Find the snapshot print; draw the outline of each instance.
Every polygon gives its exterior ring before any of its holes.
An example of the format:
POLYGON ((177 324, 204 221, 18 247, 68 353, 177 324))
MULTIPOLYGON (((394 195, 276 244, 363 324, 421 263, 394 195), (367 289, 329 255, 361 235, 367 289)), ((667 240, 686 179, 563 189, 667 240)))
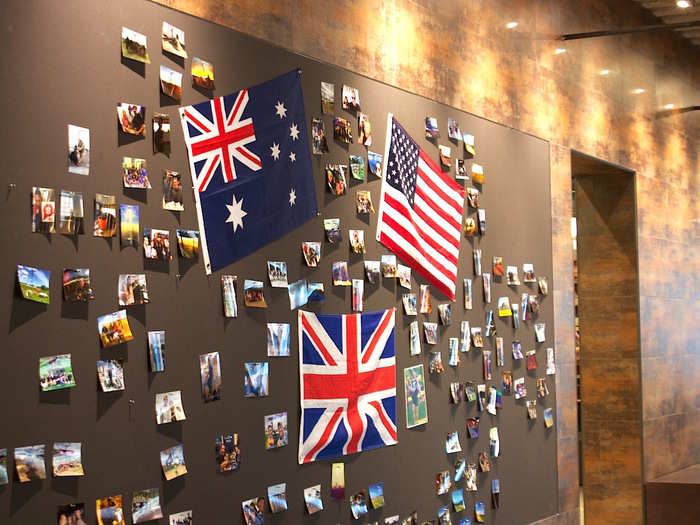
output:
POLYGON ((343 85, 342 90, 342 108, 348 110, 359 111, 360 107, 360 103, 359 90, 351 86, 343 85))
POLYGON ((210 352, 212 353, 203 354, 199 356, 200 366, 200 372, 202 395, 205 402, 209 402, 221 399, 222 378, 221 373, 219 352, 210 352))
POLYGON ((215 89, 214 74, 214 70, 212 64, 198 57, 193 57, 191 69, 192 81, 193 86, 198 87, 206 91, 212 91, 215 89))
POLYGON ((178 102, 182 99, 182 73, 178 72, 167 67, 168 66, 160 65, 160 85, 162 93, 166 96, 178 102))
POLYGON ((335 116, 333 121, 334 131, 334 139, 342 143, 349 144, 353 143, 353 138, 351 122, 343 117, 335 116))
POLYGON ((302 243, 302 251, 306 265, 309 267, 317 267, 320 261, 321 251, 321 242, 313 242, 307 241, 302 243))
POLYGON ((269 506, 272 513, 277 513, 288 510, 286 495, 286 483, 276 484, 267 488, 269 506))
POLYGON ((169 157, 171 152, 171 145, 170 130, 171 124, 169 115, 160 113, 156 113, 152 118, 153 144, 153 153, 162 153, 169 157))
POLYGON ((143 244, 144 256, 146 259, 168 261, 172 258, 169 239, 169 232, 170 231, 150 228, 144 228, 143 233, 143 244))
POLYGON ((68 126, 68 169, 69 173, 81 175, 89 175, 90 161, 90 129, 70 124, 68 126))
POLYGON ((160 460, 164 476, 168 481, 184 475, 187 473, 184 454, 184 448, 182 444, 179 444, 161 451, 160 454, 160 460))
POLYGON ((147 336, 148 338, 149 356, 150 372, 161 372, 165 370, 165 331, 149 331, 147 336))
POLYGON ((329 243, 339 243, 342 239, 340 227, 340 218, 331 218, 329 219, 324 219, 324 230, 326 234, 326 237, 329 243))
POLYGON ((75 387, 76 383, 72 368, 72 361, 71 354, 61 354, 52 356, 44 357, 39 357, 39 375, 41 390, 46 392, 75 387))
POLYGON ((290 323, 267 323, 267 353, 268 357, 281 357, 290 355, 290 323))
POLYGON ((368 158, 368 162, 369 172, 377 177, 381 179, 382 177, 382 162, 383 158, 382 154, 370 151, 367 152, 368 158))
POLYGON ((146 120, 145 118, 146 108, 143 106, 123 102, 118 104, 116 109, 118 119, 122 133, 138 136, 145 136, 146 130, 146 120))
POLYGON ((83 221, 84 217, 83 204, 83 193, 64 190, 61 190, 60 197, 59 233, 69 235, 83 234, 83 221))
POLYGON ((364 491, 361 491, 351 496, 350 500, 351 508, 351 512, 354 519, 360 519, 367 515, 368 512, 367 499, 366 495, 364 491))
POLYGON ((145 274, 120 274, 118 282, 118 294, 119 306, 127 306, 149 304, 149 298, 145 274))
POLYGON ((191 510, 184 511, 169 515, 169 525, 193 525, 193 514, 191 510))
POLYGON ((288 444, 287 421, 287 411, 275 414, 267 415, 264 417, 265 439, 265 448, 268 450, 285 446, 288 444))
POLYGON ((334 286, 351 286, 351 282, 349 276, 348 266, 347 261, 337 261, 333 262, 332 269, 332 277, 334 286))
POLYGON ((290 303, 290 309, 293 310, 306 305, 308 298, 308 286, 306 280, 302 279, 288 285, 288 292, 290 303))
POLYGON ((116 235, 117 220, 116 199, 114 195, 108 195, 97 193, 95 196, 95 201, 94 222, 93 235, 97 237, 102 237, 109 238, 116 235))
POLYGON ((96 364, 97 370, 98 381, 100 385, 102 392, 106 393, 108 392, 121 391, 125 389, 125 385, 123 364, 123 360, 98 360, 96 364))
POLYGON ((325 125, 323 120, 319 118, 312 118, 312 153, 315 155, 321 155, 329 151, 325 130, 325 125))
POLYGON ((61 505, 59 506, 57 512, 57 525, 86 525, 85 518, 85 507, 84 503, 71 503, 73 504, 61 505))
POLYGON ((331 114, 335 111, 334 102, 334 91, 335 87, 333 83, 330 83, 321 81, 320 91, 321 95, 321 103, 322 113, 327 114, 331 114))
POLYGON ((364 113, 358 113, 358 143, 368 147, 372 145, 372 133, 370 120, 368 115, 364 113))
POLYGON ((122 172, 124 188, 150 189, 151 185, 148 177, 146 161, 145 159, 126 157, 122 157, 122 172))
POLYGON ((282 261, 267 261, 268 275, 271 287, 276 288, 288 288, 288 275, 286 262, 282 261))
POLYGON ((53 469, 53 476, 60 477, 83 476, 84 472, 81 457, 81 443, 65 442, 54 442, 53 447, 52 465, 53 469))
POLYGON ((406 410, 406 420, 407 428, 411 428, 417 426, 425 424, 428 422, 426 395, 425 391, 424 368, 422 364, 404 369, 405 396, 406 410))
POLYGON ((45 454, 45 445, 39 445, 16 447, 14 450, 14 460, 17 477, 20 483, 31 482, 29 481, 46 479, 45 454))
POLYGON ((163 174, 163 196, 162 205, 163 209, 174 211, 184 211, 183 196, 183 190, 181 176, 177 171, 165 170, 163 174))
POLYGON ((50 304, 50 271, 23 265, 17 265, 17 278, 21 293, 24 299, 45 304, 50 304))
POLYGON ((237 276, 231 275, 222 275, 221 278, 222 294, 224 310, 224 316, 227 318, 233 318, 237 317, 237 303, 235 286, 237 281, 237 276))
POLYGON ((0 448, 0 485, 7 485, 9 481, 7 469, 7 448, 0 448))
POLYGON ((371 504, 373 509, 377 509, 383 507, 385 502, 383 492, 383 483, 381 482, 369 484, 369 496, 371 504))
POLYGON ((120 310, 116 312, 98 317, 98 333, 104 348, 105 348, 133 340, 133 336, 127 319, 126 310, 120 310))
POLYGON ((250 362, 244 364, 244 372, 245 376, 244 381, 244 397, 266 397, 268 394, 268 374, 269 368, 267 362, 250 362))
POLYGON ((334 195, 339 196, 345 194, 347 185, 346 177, 345 174, 347 170, 347 165, 331 164, 327 164, 325 168, 327 184, 330 192, 334 195))
POLYGON ((265 499, 262 497, 257 497, 242 502, 242 507, 244 519, 246 525, 264 525, 264 517, 265 499))
POLYGON ((160 519, 163 517, 162 510, 160 504, 159 488, 153 488, 134 492, 132 498, 132 522, 135 524, 160 519))
POLYGON ((263 293, 263 282, 261 281, 250 280, 246 279, 244 282, 244 302, 247 307, 266 308, 267 306, 263 293))
POLYGON ((32 187, 32 200, 31 204, 32 216, 32 232, 39 233, 55 233, 55 225, 56 203, 55 190, 48 188, 32 187))
POLYGON ((187 54, 185 42, 185 35, 184 31, 172 25, 167 22, 163 21, 162 26, 162 32, 161 36, 162 42, 162 49, 167 52, 182 58, 187 58, 187 54))
POLYGON ((139 240, 139 209, 138 205, 134 205, 120 204, 120 228, 121 246, 138 246, 139 240))
POLYGON ((176 235, 178 246, 180 256, 186 259, 193 259, 198 257, 199 253, 199 232, 195 230, 178 229, 176 231, 176 235))
POLYGON ((122 57, 148 64, 150 62, 147 49, 147 37, 144 35, 128 28, 122 26, 121 39, 121 43, 122 57))
POLYGON ((321 484, 310 487, 304 489, 304 498, 308 514, 313 514, 322 510, 323 510, 323 504, 321 494, 321 484))
POLYGON ((229 472, 238 469, 240 465, 241 453, 239 446, 239 442, 238 433, 223 435, 217 436, 215 443, 217 469, 221 473, 229 472))
POLYGON ((181 398, 181 390, 156 394, 155 401, 156 420, 157 424, 166 424, 175 421, 184 421, 186 418, 181 398))
POLYGON ((122 495, 113 495, 115 496, 104 497, 96 500, 96 512, 98 525, 125 525, 124 513, 122 505, 122 495))

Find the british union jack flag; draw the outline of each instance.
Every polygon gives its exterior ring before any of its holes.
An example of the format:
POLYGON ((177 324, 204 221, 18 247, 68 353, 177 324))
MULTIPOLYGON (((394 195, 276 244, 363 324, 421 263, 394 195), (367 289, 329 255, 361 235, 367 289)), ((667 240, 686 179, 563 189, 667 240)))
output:
POLYGON ((351 454, 397 443, 395 350, 394 342, 395 308, 383 311, 359 314, 317 314, 299 311, 300 384, 301 410, 299 464, 351 454))

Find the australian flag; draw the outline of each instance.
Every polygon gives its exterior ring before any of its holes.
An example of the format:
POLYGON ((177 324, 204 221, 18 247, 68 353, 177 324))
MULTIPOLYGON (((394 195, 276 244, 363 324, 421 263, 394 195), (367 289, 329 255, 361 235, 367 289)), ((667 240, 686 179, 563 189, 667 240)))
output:
POLYGON ((218 270, 275 240, 314 217, 318 213, 301 84, 301 71, 295 70, 253 87, 205 102, 180 108, 183 132, 188 153, 201 237, 201 249, 207 275, 218 270))

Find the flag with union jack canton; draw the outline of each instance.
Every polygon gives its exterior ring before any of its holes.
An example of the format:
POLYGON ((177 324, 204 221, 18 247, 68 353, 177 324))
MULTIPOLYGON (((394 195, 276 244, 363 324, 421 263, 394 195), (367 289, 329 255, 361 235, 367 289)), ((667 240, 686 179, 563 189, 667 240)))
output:
POLYGON ((295 70, 271 80, 226 96, 180 108, 183 132, 188 153, 201 239, 201 250, 207 274, 222 268, 280 237, 314 217, 318 213, 301 84, 301 71, 295 70))
POLYGON ((299 464, 338 457, 397 443, 395 349, 394 342, 395 308, 382 311, 358 314, 316 314, 300 310, 298 315, 301 413, 299 456, 299 464))

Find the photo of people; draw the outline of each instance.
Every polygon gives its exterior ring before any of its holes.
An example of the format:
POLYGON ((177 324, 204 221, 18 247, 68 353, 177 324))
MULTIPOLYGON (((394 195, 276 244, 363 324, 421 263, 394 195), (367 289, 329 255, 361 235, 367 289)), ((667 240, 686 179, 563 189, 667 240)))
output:
POLYGON ((0 485, 7 485, 9 481, 7 467, 7 448, 0 448, 0 485))
POLYGON ((459 436, 457 431, 453 431, 448 433, 446 437, 445 448, 448 454, 452 453, 461 452, 462 450, 461 445, 459 441, 459 436))
POLYGON ((187 472, 184 455, 184 448, 182 444, 179 444, 161 451, 160 452, 160 460, 165 479, 169 481, 178 477, 185 475, 187 472))
POLYGON ((482 334, 481 327, 471 327, 472 343, 475 348, 483 348, 483 339, 482 334))
POLYGON ((214 74, 214 70, 212 64, 197 57, 193 57, 191 69, 192 81, 193 86, 200 88, 207 91, 212 91, 215 89, 214 74))
POLYGON ((186 419, 185 413, 182 405, 181 394, 181 390, 161 393, 156 394, 155 398, 156 424, 166 424, 175 421, 182 421, 186 419))
POLYGON ((244 519, 246 525, 264 525, 264 505, 265 501, 263 497, 257 497, 242 502, 242 507, 244 519))
POLYGON ((417 311, 416 296, 415 294, 403 294, 402 299, 405 314, 408 315, 413 316, 417 315, 417 311))
POLYGON ((530 315, 528 315, 528 319, 536 317, 539 312, 539 303, 537 295, 528 295, 528 308, 530 315))
POLYGON ((122 506, 122 496, 120 495, 101 498, 96 500, 96 505, 97 525, 126 525, 124 518, 124 514, 122 506))
POLYGON ((462 141, 462 134, 459 125, 458 121, 448 116, 448 137, 456 141, 462 141))
POLYGON ((458 180, 467 180, 468 178, 464 159, 456 159, 456 173, 455 178, 458 180))
POLYGON ((169 515, 169 525, 193 525, 192 510, 186 510, 178 513, 169 515))
POLYGON ((385 502, 383 492, 383 483, 381 482, 369 484, 369 496, 371 504, 373 509, 377 509, 383 507, 385 502))
POLYGON ((478 491, 477 478, 477 471, 476 464, 468 463, 465 478, 465 490, 470 491, 478 491))
POLYGON ((364 230, 356 230, 352 229, 348 231, 350 246, 353 253, 358 254, 364 254, 365 252, 364 230))
POLYGON ((121 391, 125 389, 124 373, 122 360, 98 360, 96 364, 97 370, 98 381, 100 385, 102 392, 106 392, 121 391))
POLYGON ((290 309, 293 310, 306 305, 308 298, 308 288, 306 279, 302 279, 288 285, 288 292, 290 303, 290 309))
POLYGON ((39 375, 41 390, 45 392, 75 387, 76 385, 75 378, 72 369, 72 363, 71 354, 62 354, 45 357, 39 357, 39 375))
POLYGON ((146 278, 146 274, 120 274, 118 281, 118 296, 119 306, 126 306, 148 304, 149 300, 146 278))
POLYGON ((372 136, 371 125, 368 114, 362 113, 358 113, 358 143, 368 147, 372 145, 372 136))
POLYGON ((324 229, 328 242, 333 243, 337 243, 341 241, 340 220, 339 218, 332 218, 330 219, 324 219, 324 229))
POLYGON ((146 160, 137 158, 123 157, 122 160, 122 171, 124 188, 150 189, 151 185, 148 176, 146 164, 146 160))
POLYGON ((324 121, 319 118, 312 118, 312 153, 315 155, 320 155, 329 151, 325 131, 324 121))
POLYGON ((520 341, 515 339, 512 343, 512 350, 513 358, 514 360, 523 359, 522 346, 520 341))
POLYGON ((419 290, 419 313, 424 314, 432 314, 432 306, 430 290, 428 285, 421 284, 419 290))
POLYGON ((528 417, 528 419, 536 419, 537 417, 537 401, 538 400, 535 399, 531 400, 527 400, 526 402, 528 417))
POLYGON ((81 175, 89 175, 90 159, 90 129, 70 124, 68 126, 68 169, 69 173, 81 175))
POLYGON ((122 57, 148 64, 150 62, 147 49, 147 37, 142 34, 125 27, 122 27, 121 38, 121 45, 122 57))
POLYGON ((487 453, 482 451, 483 452, 479 452, 478 458, 479 466, 481 472, 486 472, 490 471, 490 461, 487 453))
POLYGON ((267 306, 263 293, 263 282, 261 281, 250 280, 246 279, 244 282, 244 302, 247 307, 266 308, 267 306))
POLYGON ((466 427, 468 435, 470 439, 477 439, 479 436, 479 427, 480 417, 470 417, 472 418, 467 418, 466 423, 466 427))
POLYGON ((435 139, 440 137, 440 134, 438 126, 437 118, 433 117, 425 117, 425 137, 428 139, 435 139))
POLYGON ((548 284, 547 277, 543 276, 541 276, 537 278, 539 293, 545 296, 548 295, 548 284))
POLYGON ((438 340, 438 327, 437 323, 433 322, 424 322, 423 325, 426 343, 433 345, 437 344, 438 340))
POLYGON ((287 510, 288 507, 286 497, 286 483, 275 484, 267 488, 269 506, 272 513, 278 513, 287 510))
POLYGON ((509 395, 512 393, 513 381, 512 375, 512 371, 503 371, 502 390, 504 395, 509 395))
POLYGON ((178 229, 176 231, 176 235, 180 256, 187 259, 197 258, 199 253, 199 232, 195 230, 178 229))
POLYGON ((62 505, 58 507, 57 514, 57 525, 86 525, 85 516, 84 503, 71 503, 73 504, 62 505))
POLYGON ((534 265, 531 263, 525 263, 522 265, 523 277, 523 282, 532 283, 536 282, 535 274, 534 269, 534 265))
POLYGON ((282 447, 288 445, 287 418, 287 411, 275 414, 267 415, 264 417, 265 439, 265 446, 266 450, 282 447))
POLYGON ((521 284, 518 275, 518 270, 517 266, 507 266, 506 272, 507 278, 507 282, 508 286, 515 286, 521 284))
POLYGON ((514 396, 516 400, 523 398, 527 396, 527 391, 525 383, 525 377, 521 377, 515 379, 513 383, 514 391, 514 396))
POLYGON ((181 177, 179 173, 169 170, 165 170, 163 174, 163 193, 162 208, 167 210, 176 211, 184 211, 183 198, 183 191, 181 177))
POLYGON ((169 157, 171 152, 170 125, 171 127, 169 114, 155 113, 152 118, 153 144, 153 153, 162 153, 169 157))
POLYGON ((160 503, 159 488, 153 488, 134 492, 132 498, 132 520, 133 524, 160 519, 163 517, 160 503))
POLYGON ((366 495, 364 491, 360 491, 352 496, 350 500, 351 506, 351 511, 354 519, 360 519, 367 515, 368 512, 366 495))
POLYGON ((48 188, 32 187, 32 232, 39 233, 55 233, 55 214, 56 210, 55 203, 55 190, 48 188))
POLYGON ((199 355, 200 369, 200 373, 202 396, 205 402, 209 402, 221 399, 222 378, 221 373, 219 352, 212 352, 210 353, 199 355))
POLYGON ((304 498, 308 514, 313 514, 323 510, 323 504, 321 496, 321 484, 310 487, 304 489, 304 498))
POLYGON ((349 168, 353 179, 361 181, 365 181, 365 161, 363 156, 349 155, 349 168))
POLYGON ((237 317, 237 301, 235 287, 237 280, 237 276, 229 275, 222 275, 221 278, 222 294, 224 310, 224 316, 227 318, 233 318, 237 317))
POLYGON ((404 369, 405 398, 406 406, 406 424, 407 428, 411 428, 428 423, 426 392, 425 391, 424 371, 423 364, 420 364, 404 369))
POLYGON ((419 328, 418 321, 414 321, 409 324, 410 340, 410 348, 409 346, 410 355, 414 356, 416 355, 420 355, 421 351, 420 341, 419 328))
POLYGON ((327 114, 332 114, 334 111, 334 85, 335 84, 321 81, 320 89, 321 97, 321 103, 322 113, 327 114))
POLYGON ((440 303, 438 307, 439 318, 442 325, 447 326, 451 324, 451 303, 440 303))
POLYGON ((17 478, 21 483, 37 480, 46 479, 45 456, 45 445, 40 445, 17 447, 14 450, 14 459, 17 478))
POLYGON ((163 372, 165 369, 165 331, 148 331, 147 338, 148 338, 149 356, 150 372, 163 372))
POLYGON ((84 476, 84 471, 81 459, 81 443, 59 442, 54 442, 53 447, 52 465, 54 477, 84 476))
POLYGON ((330 192, 334 195, 339 196, 345 194, 347 185, 345 173, 347 170, 347 166, 335 164, 327 164, 325 168, 327 184, 330 192))
POLYGON ((288 288, 288 281, 287 264, 283 261, 278 262, 276 261, 268 261, 267 264, 269 278, 271 287, 276 288, 288 288))
POLYGON ((547 396, 549 393, 548 388, 546 382, 546 378, 542 377, 544 378, 537 378, 536 386, 537 390, 537 394, 539 398, 543 398, 547 396))
POLYGON ((134 338, 129 325, 126 314, 126 310, 120 310, 116 312, 98 317, 98 331, 102 344, 104 348, 130 341, 134 338))
POLYGON ((371 261, 365 260, 364 263, 365 273, 367 281, 371 284, 376 284, 379 282, 380 274, 380 261, 371 261))
POLYGON ((346 261, 337 261, 333 262, 332 269, 332 277, 334 286, 351 286, 351 282, 349 278, 348 266, 346 261))
POLYGON ((139 238, 139 209, 138 205, 134 205, 120 204, 120 228, 121 246, 138 246, 139 238))
POLYGON ((218 470, 221 473, 233 471, 238 469, 240 465, 241 455, 239 444, 238 433, 217 436, 215 443, 216 459, 218 470))
POLYGON ((383 158, 382 154, 370 151, 367 152, 368 158, 368 162, 369 172, 377 177, 381 179, 382 177, 382 162, 383 158))
POLYGON ((160 86, 163 94, 168 97, 179 102, 182 96, 182 73, 173 70, 164 65, 160 65, 160 86))
POLYGON ((244 372, 245 376, 244 381, 244 397, 267 397, 268 393, 268 381, 269 377, 268 373, 269 369, 267 362, 249 362, 244 364, 244 372))
POLYGON ((313 242, 307 241, 302 243, 302 251, 307 267, 317 267, 320 261, 321 249, 321 242, 313 242))
POLYGON ((333 122, 334 128, 334 139, 342 143, 349 144, 353 143, 353 138, 352 129, 350 121, 342 117, 334 116, 333 122))
POLYGON ((116 109, 119 123, 123 133, 138 136, 145 136, 146 130, 146 118, 145 120, 146 107, 123 102, 118 104, 116 109))
POLYGON ((169 261, 172 257, 169 240, 169 231, 149 228, 144 228, 143 233, 143 242, 144 258, 152 260, 158 260, 169 261))
POLYGON ((452 486, 451 475, 449 471, 441 471, 436 476, 436 491, 437 495, 441 495, 446 494, 450 490, 452 486))
POLYGON ((28 300, 45 304, 50 304, 50 271, 17 264, 17 276, 20 289, 23 298, 28 300))
POLYGON ((444 372, 444 368, 443 365, 440 351, 430 351, 429 372, 432 374, 440 374, 444 372))
POLYGON ((267 323, 267 353, 268 357, 282 357, 290 355, 290 323, 267 323))
POLYGON ((83 195, 79 192, 74 192, 61 189, 60 198, 59 229, 59 233, 69 235, 74 235, 83 233, 83 220, 84 216, 83 205, 83 195))
POLYGON ((392 254, 386 254, 381 256, 381 270, 383 277, 388 278, 396 278, 397 274, 397 263, 396 256, 392 254))
POLYGON ((185 44, 185 35, 184 31, 163 21, 162 26, 162 32, 161 36, 162 42, 162 49, 167 52, 183 58, 187 58, 187 54, 185 44))
POLYGON ((99 237, 113 237, 116 233, 117 220, 116 213, 116 199, 114 195, 106 195, 98 193, 95 196, 94 226, 93 235, 99 237))
POLYGON ((359 111, 360 109, 360 104, 359 89, 350 86, 343 85, 342 92, 342 108, 346 110, 359 111))

